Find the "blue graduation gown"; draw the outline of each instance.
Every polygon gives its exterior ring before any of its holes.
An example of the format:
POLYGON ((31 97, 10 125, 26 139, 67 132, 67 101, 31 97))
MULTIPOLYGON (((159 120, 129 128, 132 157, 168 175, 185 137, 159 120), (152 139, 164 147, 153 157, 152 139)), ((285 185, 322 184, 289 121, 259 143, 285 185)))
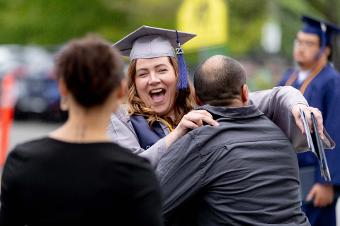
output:
MULTIPOLYGON (((309 84, 305 90, 304 95, 310 105, 310 106, 318 108, 322 113, 324 121, 324 126, 337 145, 334 150, 326 151, 326 155, 333 185, 340 185, 340 117, 338 116, 340 113, 340 75, 331 64, 327 64, 309 84)), ((309 152, 298 154, 299 164, 300 168, 306 166, 314 166, 316 170, 315 177, 315 182, 326 183, 322 178, 317 160, 313 153, 309 152)), ((294 71, 290 68, 285 74, 279 85, 285 85, 287 81, 294 71)), ((303 85, 295 81, 291 85, 298 89, 303 85)), ((324 222, 324 225, 333 225, 333 222, 324 222)), ((327 219, 332 221, 329 214, 327 219)), ((334 213, 334 226, 335 224, 335 212, 334 213)), ((325 208, 315 208, 320 210, 325 208)), ((312 220, 310 216, 309 218, 312 224, 312 220)), ((330 208, 335 210, 335 204, 334 208, 330 208)), ((332 217, 333 213, 331 213, 332 217)))

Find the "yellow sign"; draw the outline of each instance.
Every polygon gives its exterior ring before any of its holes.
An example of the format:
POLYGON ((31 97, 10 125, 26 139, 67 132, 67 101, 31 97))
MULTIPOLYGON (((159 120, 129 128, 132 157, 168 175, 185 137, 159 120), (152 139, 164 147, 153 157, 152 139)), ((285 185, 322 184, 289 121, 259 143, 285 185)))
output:
POLYGON ((228 39, 228 23, 227 19, 228 9, 227 4, 225 0, 184 0, 178 12, 177 18, 177 22, 178 30, 197 34, 197 37, 185 44, 185 49, 196 49, 209 46, 225 44, 228 39))

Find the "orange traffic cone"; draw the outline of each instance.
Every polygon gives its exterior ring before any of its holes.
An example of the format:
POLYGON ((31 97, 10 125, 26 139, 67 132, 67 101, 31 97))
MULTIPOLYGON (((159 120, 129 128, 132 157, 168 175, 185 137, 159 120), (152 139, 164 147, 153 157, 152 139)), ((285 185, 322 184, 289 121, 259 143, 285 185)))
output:
POLYGON ((7 156, 7 152, 9 141, 10 130, 12 126, 13 122, 14 104, 14 88, 15 80, 13 76, 14 75, 8 74, 3 77, 1 84, 0 114, 0 149, 0 166, 2 167, 4 164, 7 156))

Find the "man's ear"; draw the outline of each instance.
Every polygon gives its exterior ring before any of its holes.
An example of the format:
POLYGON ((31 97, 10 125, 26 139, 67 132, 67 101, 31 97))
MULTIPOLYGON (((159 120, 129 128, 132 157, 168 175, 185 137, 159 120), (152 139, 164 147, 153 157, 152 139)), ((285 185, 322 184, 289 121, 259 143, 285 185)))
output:
POLYGON ((205 105, 203 103, 197 95, 195 95, 195 100, 197 105, 200 106, 205 105))
POLYGON ((241 95, 241 96, 243 104, 248 104, 249 98, 249 92, 248 87, 245 83, 243 86, 242 84, 241 90, 242 88, 241 95))

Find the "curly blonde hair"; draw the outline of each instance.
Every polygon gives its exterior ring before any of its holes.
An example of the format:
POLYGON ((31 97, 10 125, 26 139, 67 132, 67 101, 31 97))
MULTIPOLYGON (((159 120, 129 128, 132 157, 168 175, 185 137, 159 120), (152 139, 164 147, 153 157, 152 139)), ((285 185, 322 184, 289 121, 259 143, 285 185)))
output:
MULTIPOLYGON (((183 90, 177 90, 176 95, 176 101, 174 105, 174 110, 175 116, 174 120, 168 117, 164 117, 159 115, 150 108, 148 108, 138 95, 135 84, 136 66, 137 59, 131 60, 128 70, 128 111, 130 115, 136 114, 137 115, 141 115, 146 117, 149 125, 151 126, 154 122, 164 120, 170 124, 173 128, 176 127, 184 115, 193 109, 195 103, 194 96, 193 87, 191 83, 187 89, 183 90)), ((168 57, 169 60, 174 69, 177 80, 178 80, 178 73, 179 69, 177 59, 174 57, 168 57)))

